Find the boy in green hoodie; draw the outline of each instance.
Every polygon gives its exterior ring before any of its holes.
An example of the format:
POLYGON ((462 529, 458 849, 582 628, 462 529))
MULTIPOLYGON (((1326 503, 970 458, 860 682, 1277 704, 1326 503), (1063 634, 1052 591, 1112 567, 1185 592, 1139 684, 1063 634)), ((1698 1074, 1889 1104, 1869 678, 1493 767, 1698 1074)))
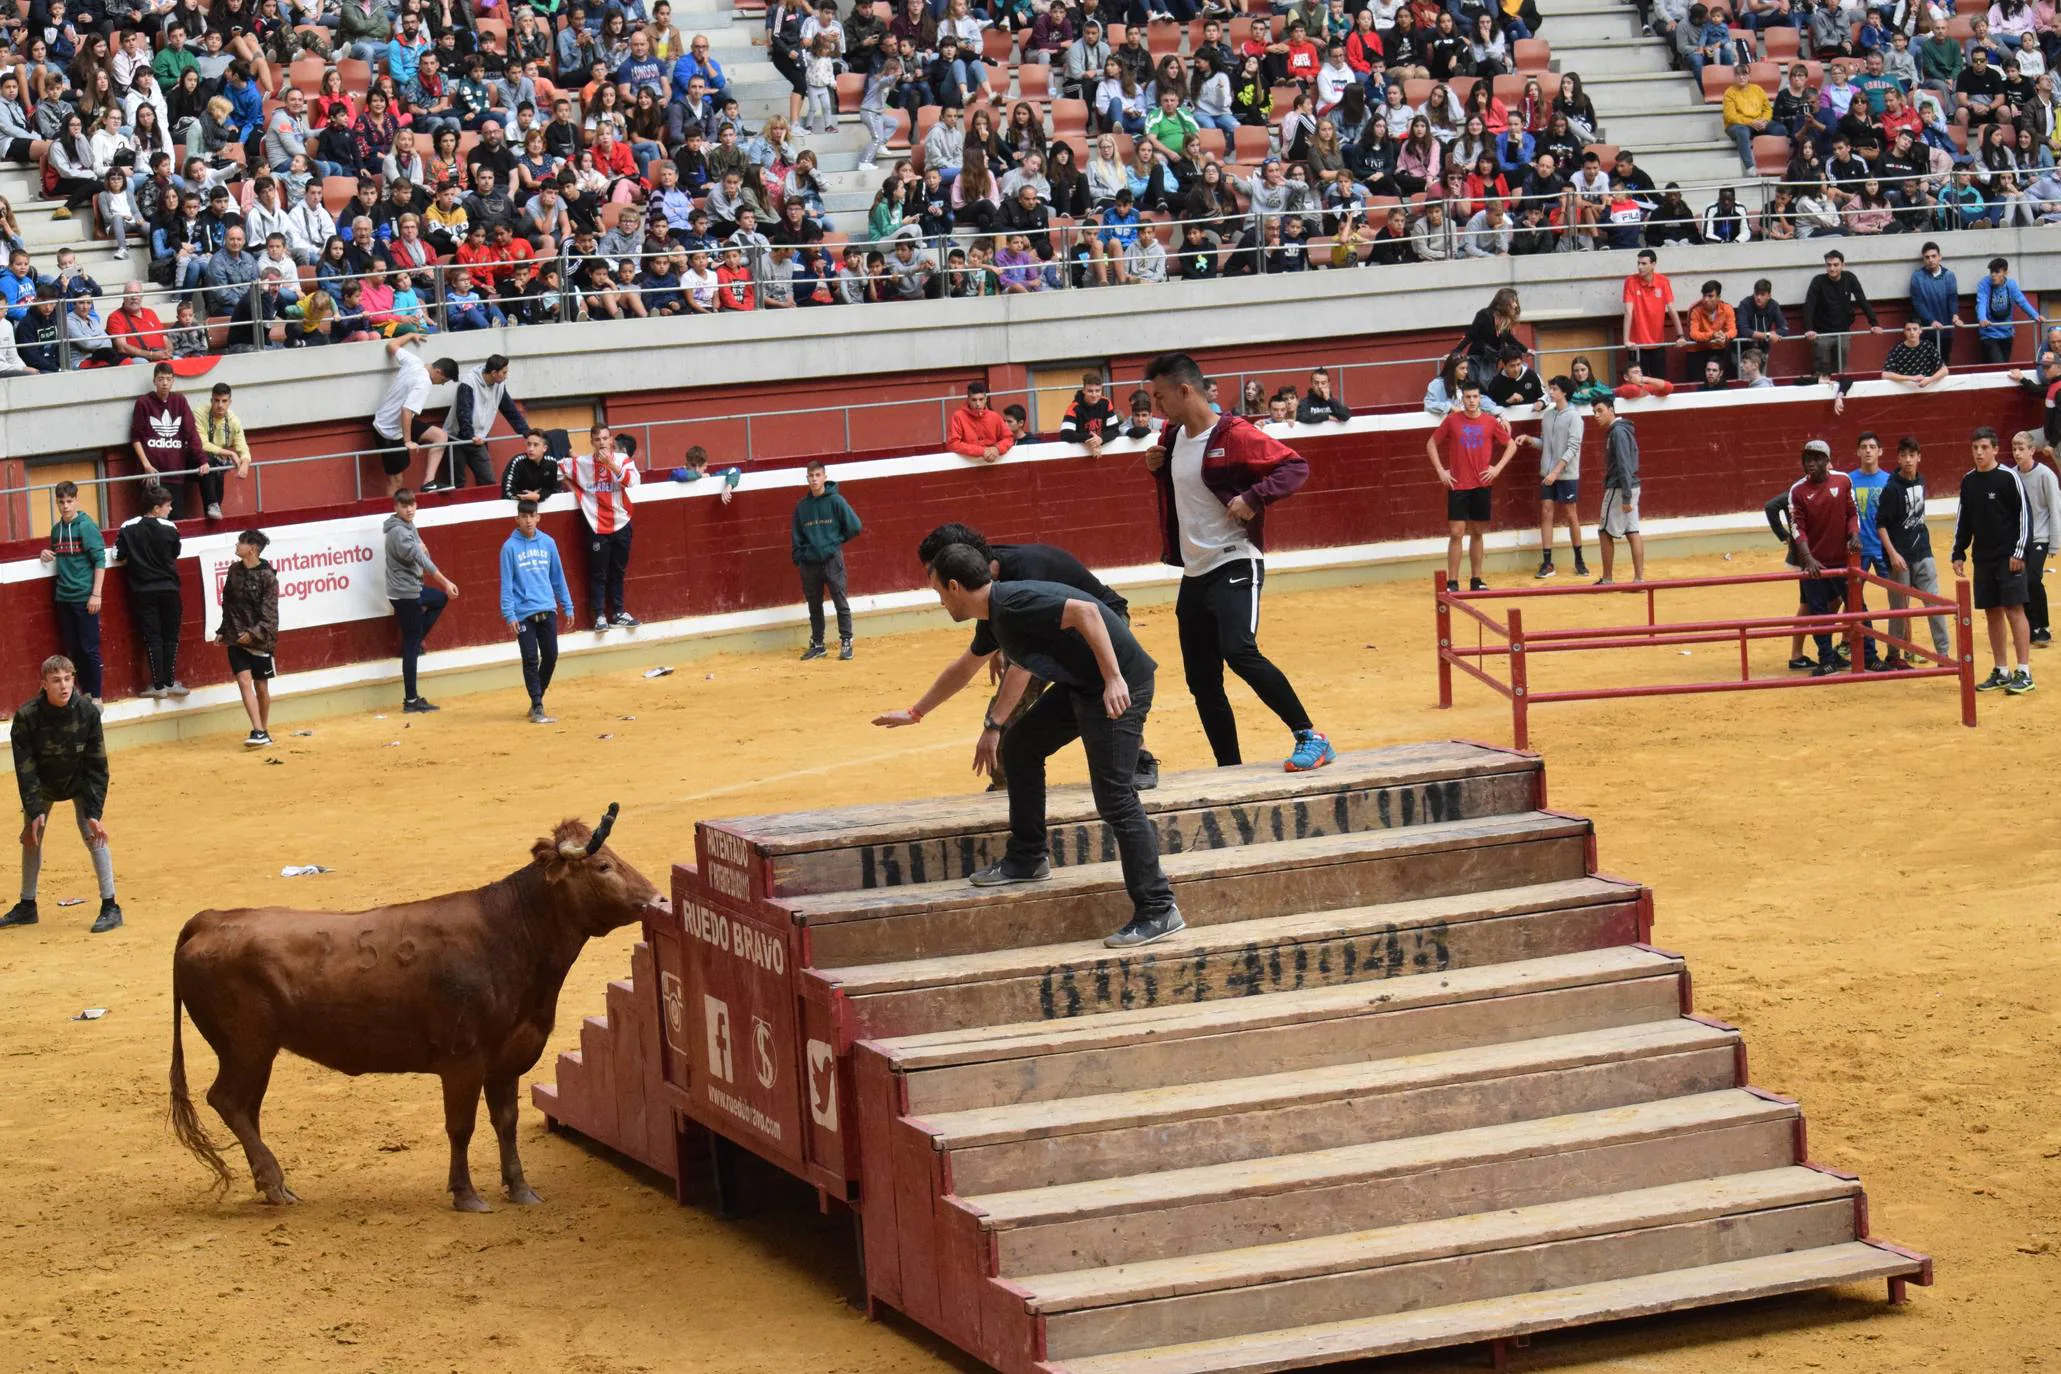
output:
POLYGON ((40 554, 43 563, 54 566, 56 617, 63 651, 76 665, 78 689, 97 703, 103 696, 103 672, 99 620, 106 563, 105 540, 96 522, 80 510, 77 485, 63 480, 52 489, 58 516, 50 531, 50 546, 40 554))
POLYGON ((840 660, 850 660, 854 657, 852 621, 846 594, 846 573, 841 547, 861 532, 862 524, 850 504, 839 494, 835 483, 827 481, 824 465, 818 460, 807 466, 808 493, 798 502, 793 518, 791 558, 800 571, 803 592, 809 606, 811 641, 801 658, 806 661, 826 656, 823 596, 827 587, 834 603, 841 642, 840 660))

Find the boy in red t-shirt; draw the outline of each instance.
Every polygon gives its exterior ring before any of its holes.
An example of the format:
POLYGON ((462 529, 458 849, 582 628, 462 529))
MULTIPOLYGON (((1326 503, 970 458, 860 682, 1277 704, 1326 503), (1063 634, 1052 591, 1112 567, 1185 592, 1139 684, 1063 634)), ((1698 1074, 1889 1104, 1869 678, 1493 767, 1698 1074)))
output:
POLYGON ((1483 412, 1479 385, 1470 378, 1461 385, 1461 408, 1448 413, 1426 444, 1433 470, 1447 490, 1448 543, 1447 556, 1447 590, 1456 591, 1463 537, 1468 545, 1471 590, 1487 589, 1482 577, 1485 535, 1492 517, 1492 484, 1512 459, 1518 444, 1500 417, 1483 412))
POLYGON ((1305 25, 1299 21, 1292 21, 1288 27, 1285 59, 1287 76, 1290 80, 1313 86, 1323 57, 1315 44, 1309 40, 1305 25))
POLYGON ((741 249, 735 245, 725 249, 723 262, 716 272, 718 284, 718 302, 720 310, 751 311, 756 305, 754 282, 751 271, 744 263, 741 249))

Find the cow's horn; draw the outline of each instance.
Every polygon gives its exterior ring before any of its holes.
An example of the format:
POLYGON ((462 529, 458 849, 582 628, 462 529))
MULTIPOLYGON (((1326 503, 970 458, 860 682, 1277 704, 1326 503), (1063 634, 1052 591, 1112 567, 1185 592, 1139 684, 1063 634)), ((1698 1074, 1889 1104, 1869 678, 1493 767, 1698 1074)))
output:
POLYGON ((604 815, 599 824, 594 830, 586 848, 586 854, 590 856, 597 852, 605 842, 619 814, 619 804, 612 802, 608 806, 604 815))

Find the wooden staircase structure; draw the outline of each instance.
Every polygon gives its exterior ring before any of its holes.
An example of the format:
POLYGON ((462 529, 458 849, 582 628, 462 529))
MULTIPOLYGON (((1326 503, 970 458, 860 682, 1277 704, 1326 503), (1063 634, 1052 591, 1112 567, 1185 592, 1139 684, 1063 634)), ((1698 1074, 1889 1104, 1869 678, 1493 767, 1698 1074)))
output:
POLYGON ((1930 1260, 1872 1236, 1858 1180, 1811 1161, 1799 1105, 1750 1086, 1742 1035, 1693 1011, 1685 961, 1650 945, 1651 893, 1597 871, 1591 824, 1546 808, 1543 763, 1533 755, 1452 742, 1355 753, 1312 775, 1258 766, 1170 776, 1147 800, 1189 929, 1152 947, 1118 953, 1100 944, 1129 914, 1110 845, 1083 788, 1053 792, 1051 881, 975 890, 963 878, 999 854, 1007 826, 1001 799, 965 798, 703 823, 697 865, 676 868, 673 908, 651 912, 633 972, 535 1099, 547 1116, 686 1182, 697 1142, 722 1139, 773 1159, 858 1216, 868 1301, 895 1307, 1006 1374, 1257 1374, 1453 1345, 1505 1345, 1543 1331, 1867 1280, 1930 1283, 1930 1260))

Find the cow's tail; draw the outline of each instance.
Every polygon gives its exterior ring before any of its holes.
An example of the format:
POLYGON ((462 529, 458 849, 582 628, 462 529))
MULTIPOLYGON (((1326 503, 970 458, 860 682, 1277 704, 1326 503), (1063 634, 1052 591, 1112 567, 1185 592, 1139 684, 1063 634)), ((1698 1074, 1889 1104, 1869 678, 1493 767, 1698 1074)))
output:
POLYGON ((215 1177, 215 1190, 219 1194, 227 1191, 234 1178, 219 1148, 201 1125, 187 1085, 184 1062, 182 1036, 182 1003, 178 990, 175 970, 173 1000, 174 1025, 169 1075, 171 1100, 170 1123, 176 1139, 212 1170, 215 1177))

